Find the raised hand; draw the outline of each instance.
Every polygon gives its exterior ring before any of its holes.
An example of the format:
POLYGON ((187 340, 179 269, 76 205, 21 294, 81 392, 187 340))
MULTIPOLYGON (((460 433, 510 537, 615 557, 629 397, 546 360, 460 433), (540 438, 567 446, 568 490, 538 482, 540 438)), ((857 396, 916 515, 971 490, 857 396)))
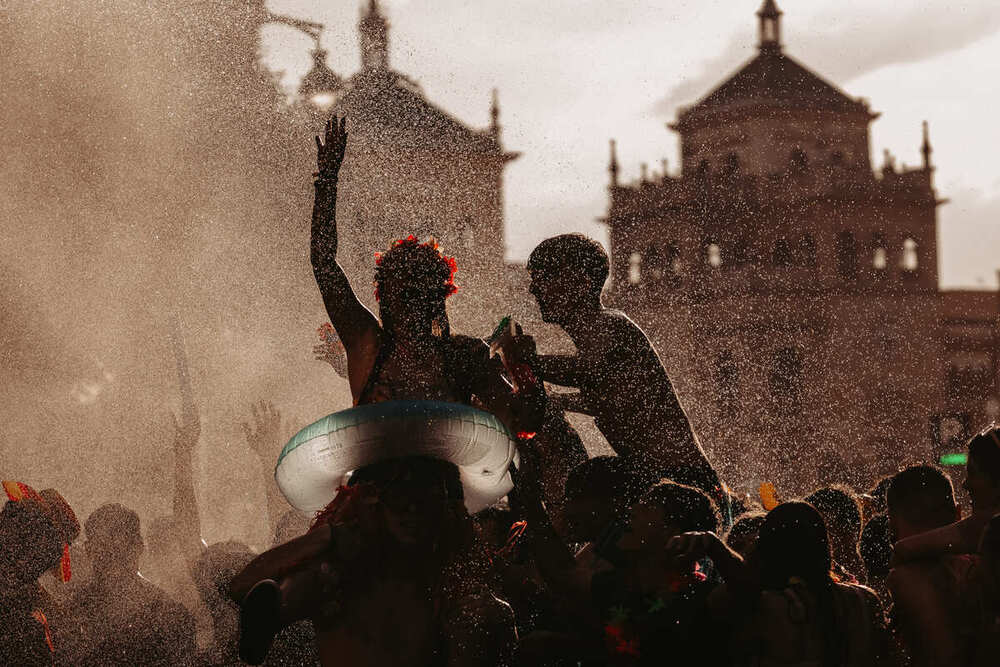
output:
POLYGON ((339 376, 346 379, 348 375, 347 361, 345 348, 330 323, 324 323, 317 331, 322 342, 314 346, 313 350, 316 360, 323 361, 329 364, 339 376))
POLYGON ((262 400, 255 405, 251 405, 252 415, 252 421, 244 422, 241 425, 250 447, 263 462, 268 462, 277 456, 280 436, 281 416, 271 403, 262 400))
POLYGON ((327 121, 323 141, 319 136, 315 137, 317 149, 317 172, 313 174, 320 181, 336 181, 344 158, 347 142, 346 117, 338 119, 335 114, 327 121))

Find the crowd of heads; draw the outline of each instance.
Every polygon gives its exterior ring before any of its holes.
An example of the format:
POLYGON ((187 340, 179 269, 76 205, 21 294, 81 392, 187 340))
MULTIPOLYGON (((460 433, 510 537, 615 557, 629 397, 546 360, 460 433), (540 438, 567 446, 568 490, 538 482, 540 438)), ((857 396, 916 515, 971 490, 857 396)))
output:
MULTIPOLYGON (((983 656, 996 649, 1000 602, 1000 484, 1000 445, 992 428, 970 441, 968 466, 962 482, 974 501, 969 519, 981 517, 972 543, 931 545, 915 559, 893 549, 961 525, 963 515, 950 473, 934 465, 916 465, 889 476, 864 496, 836 482, 767 511, 750 501, 728 526, 716 501, 702 489, 665 479, 650 484, 615 456, 592 457, 571 469, 558 515, 552 516, 552 532, 571 549, 600 546, 588 565, 589 591, 576 600, 548 573, 538 531, 507 506, 495 506, 470 517, 464 509, 457 467, 433 459, 408 459, 375 465, 353 477, 352 488, 378 488, 378 505, 387 535, 417 577, 419 559, 429 557, 451 576, 473 578, 510 603, 519 635, 507 659, 513 664, 559 664, 573 645, 593 664, 645 664, 645 655, 700 655, 706 664, 751 664, 743 661, 792 655, 824 665, 897 664, 987 664, 983 656), (705 647, 703 634, 692 630, 686 638, 664 628, 660 615, 681 626, 690 615, 710 624, 716 642, 705 647), (677 557, 678 542, 720 535, 718 548, 697 547, 688 560, 677 557), (909 646, 919 632, 948 638, 949 650, 927 656, 928 645, 909 646), (455 560, 479 561, 481 571, 455 570, 455 560), (589 641, 585 628, 600 630, 602 641, 589 641), (627 605, 640 598, 653 606, 638 610, 627 605), (909 600, 925 583, 928 594, 909 600), (961 572, 953 582, 941 577, 952 571, 961 572), (929 618, 944 627, 922 628, 929 618)), ((230 595, 230 581, 256 557, 247 545, 233 540, 207 546, 186 570, 200 598, 193 610, 174 602, 141 575, 145 547, 138 514, 117 502, 99 506, 80 524, 59 494, 19 485, 0 515, 0 557, 4 564, 3 598, 20 604, 34 624, 19 624, 20 654, 5 640, 5 657, 45 657, 51 640, 51 661, 98 665, 113 652, 167 665, 181 656, 191 664, 239 664, 240 610, 230 595), (63 561, 72 542, 82 541, 89 579, 73 599, 57 610, 37 582, 47 571, 68 567, 63 561), (196 643, 194 618, 202 614, 210 632, 196 643), (78 614, 105 614, 100 623, 78 614), (143 642, 141 652, 125 645, 143 642)), ((300 520, 283 516, 277 542, 297 537, 304 530, 300 520)), ((350 503, 343 502, 334 516, 318 516, 314 525, 351 519, 350 503)), ((343 497, 365 503, 362 493, 343 497)))

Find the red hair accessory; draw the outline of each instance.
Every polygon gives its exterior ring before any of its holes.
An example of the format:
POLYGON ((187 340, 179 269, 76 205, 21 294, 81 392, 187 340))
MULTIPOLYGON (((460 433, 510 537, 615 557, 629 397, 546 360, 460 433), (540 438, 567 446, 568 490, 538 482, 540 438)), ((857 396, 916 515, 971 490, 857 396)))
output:
POLYGON ((64 538, 62 553, 60 560, 60 576, 63 582, 68 582, 71 577, 71 568, 69 548, 69 543, 79 534, 80 526, 73 510, 61 495, 53 489, 47 489, 39 493, 28 485, 20 482, 5 480, 1 483, 9 502, 27 502, 33 504, 55 527, 64 538))
POLYGON ((458 287, 453 279, 457 271, 457 263, 455 258, 444 254, 436 240, 432 238, 425 242, 421 242, 417 237, 411 234, 405 238, 395 240, 387 252, 375 252, 376 275, 375 286, 375 297, 378 301, 380 297, 379 289, 380 271, 385 260, 397 254, 408 250, 412 252, 422 248, 433 252, 428 254, 439 262, 442 269, 440 277, 446 298, 457 292, 458 287))

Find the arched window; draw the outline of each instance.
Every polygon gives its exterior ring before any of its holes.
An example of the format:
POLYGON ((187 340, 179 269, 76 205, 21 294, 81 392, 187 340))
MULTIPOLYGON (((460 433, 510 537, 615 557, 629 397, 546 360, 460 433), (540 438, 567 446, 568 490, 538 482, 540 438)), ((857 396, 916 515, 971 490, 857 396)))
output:
POLYGON ((816 265, 816 245, 815 241, 811 235, 804 235, 799 242, 799 262, 802 266, 813 267, 816 265))
POLYGON ((719 268, 722 264, 722 255, 720 246, 714 242, 709 242, 705 247, 705 254, 706 262, 711 269, 719 268))
POLYGON ((740 168, 740 161, 738 156, 734 151, 726 154, 724 171, 728 174, 734 174, 738 172, 740 168))
POLYGON ((800 147, 795 147, 790 154, 790 165, 794 171, 805 171, 809 166, 809 162, 808 157, 804 150, 800 147))
POLYGON ((841 277, 848 280, 853 280, 857 278, 858 270, 857 244, 852 233, 846 230, 840 232, 837 237, 837 258, 838 272, 841 277))
POLYGON ((780 238, 775 243, 772 255, 772 263, 776 266, 791 266, 794 262, 794 258, 792 254, 791 249, 786 239, 780 238))
POLYGON ((906 238, 903 243, 903 252, 900 261, 900 265, 903 270, 909 272, 915 272, 919 267, 918 246, 916 241, 912 238, 906 238))
POLYGON ((649 280, 658 281, 664 277, 664 267, 660 248, 654 244, 650 244, 647 248, 643 260, 645 264, 646 273, 649 280))
POLYGON ((665 262, 667 269, 667 277, 668 281, 672 286, 676 286, 680 284, 681 277, 683 266, 680 255, 681 255, 679 244, 676 242, 670 242, 666 248, 666 255, 665 262))
POLYGON ((875 271, 880 272, 884 272, 888 266, 888 254, 885 240, 882 234, 878 233, 873 235, 872 244, 872 266, 875 271))
POLYGON ((739 381, 738 368, 733 353, 727 350, 719 353, 716 358, 715 365, 716 394, 720 411, 730 414, 736 407, 739 381))
POLYGON ((629 276, 628 274, 629 283, 633 285, 638 285, 642 280, 642 256, 639 252, 634 252, 630 255, 629 262, 629 276))
POLYGON ((772 396, 781 410, 796 411, 800 408, 801 400, 803 366, 802 353, 794 347, 786 347, 777 350, 774 354, 769 382, 772 396))
POLYGON ((745 238, 741 238, 734 243, 732 251, 732 263, 734 266, 741 267, 750 263, 750 249, 748 241, 745 238))

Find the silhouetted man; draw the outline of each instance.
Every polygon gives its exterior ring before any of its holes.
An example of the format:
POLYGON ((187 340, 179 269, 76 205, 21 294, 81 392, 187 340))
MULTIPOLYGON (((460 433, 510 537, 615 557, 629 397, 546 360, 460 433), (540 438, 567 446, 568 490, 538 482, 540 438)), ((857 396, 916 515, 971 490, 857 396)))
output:
POLYGON ((167 597, 164 592, 143 578, 138 572, 139 560, 144 548, 138 514, 119 504, 106 504, 94 511, 85 522, 85 547, 93 568, 93 580, 73 598, 67 610, 64 629, 67 635, 66 663, 76 665, 181 665, 194 655, 195 625, 193 617, 183 606, 167 597))
POLYGON ((576 356, 536 356, 533 366, 538 377, 553 384, 579 388, 579 394, 549 399, 566 410, 591 415, 612 448, 653 481, 663 476, 702 488, 721 504, 723 496, 719 479, 698 443, 659 358, 643 331, 622 312, 605 308, 600 297, 609 273, 609 259, 601 244, 578 233, 548 238, 536 247, 527 262, 531 280, 530 290, 537 300, 543 320, 560 325, 576 345, 576 356))
MULTIPOLYGON (((945 667, 970 664, 958 621, 962 617, 959 590, 973 563, 971 556, 943 554, 899 564, 891 570, 887 583, 893 599, 893 615, 901 637, 910 654, 914 667, 929 666, 945 667)), ((931 466, 913 466, 895 475, 887 491, 887 499, 891 532, 894 539, 900 540, 959 521, 960 511, 955 502, 952 483, 944 472, 931 466)))

